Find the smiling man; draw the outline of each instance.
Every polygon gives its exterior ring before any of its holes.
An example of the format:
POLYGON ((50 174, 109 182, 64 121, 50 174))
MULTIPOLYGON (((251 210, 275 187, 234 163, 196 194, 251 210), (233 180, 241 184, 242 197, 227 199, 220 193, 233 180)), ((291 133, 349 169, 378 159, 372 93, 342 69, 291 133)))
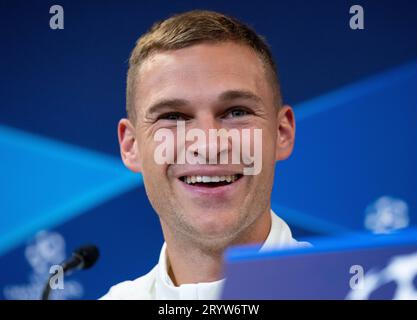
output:
POLYGON ((206 11, 192 11, 175 16, 156 24, 139 39, 130 57, 127 81, 127 119, 120 120, 118 130, 121 154, 124 164, 132 171, 142 173, 147 195, 160 220, 165 242, 162 247, 158 264, 147 274, 133 281, 127 281, 114 286, 102 299, 215 299, 219 297, 224 280, 222 276, 222 260, 224 251, 231 245, 261 243, 261 249, 298 245, 286 223, 270 210, 270 200, 274 176, 275 163, 290 156, 294 145, 295 121, 291 107, 283 105, 275 66, 269 48, 262 38, 247 26, 232 18, 218 13, 206 11), (176 151, 174 161, 161 163, 155 160, 155 155, 162 141, 156 137, 162 132, 170 132, 178 138, 180 123, 187 133, 196 128, 205 138, 193 141, 175 139, 171 146, 175 151, 181 150, 186 161, 180 161, 176 151), (240 149, 240 161, 219 162, 224 153, 232 159, 233 148, 227 143, 217 143, 219 135, 213 139, 208 132, 212 129, 238 132, 249 131, 253 139, 255 130, 262 132, 261 141, 252 140, 240 149), (246 166, 244 150, 260 153, 261 169, 254 174, 244 174, 246 166), (191 163, 192 158, 199 160, 191 163))

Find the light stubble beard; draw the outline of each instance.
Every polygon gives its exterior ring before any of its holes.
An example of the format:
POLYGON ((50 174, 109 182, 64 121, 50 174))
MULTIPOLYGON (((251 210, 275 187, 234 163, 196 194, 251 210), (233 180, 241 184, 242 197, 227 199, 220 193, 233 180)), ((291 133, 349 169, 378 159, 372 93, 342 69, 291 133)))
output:
MULTIPOLYGON (((220 234, 209 236, 203 234, 191 223, 187 221, 187 216, 185 210, 165 200, 164 203, 149 196, 151 203, 159 217, 163 233, 165 239, 175 241, 177 245, 184 248, 194 248, 211 255, 216 255, 221 254, 230 246, 250 243, 254 242, 253 236, 253 231, 259 219, 264 215, 270 215, 270 196, 272 188, 272 183, 271 186, 263 185, 265 190, 256 189, 255 198, 247 199, 248 205, 244 205, 238 209, 238 218, 233 227, 220 234)), ((165 199, 170 198, 165 195, 166 198, 156 197, 160 199, 165 199)), ((261 241, 266 239, 260 239, 261 241)))

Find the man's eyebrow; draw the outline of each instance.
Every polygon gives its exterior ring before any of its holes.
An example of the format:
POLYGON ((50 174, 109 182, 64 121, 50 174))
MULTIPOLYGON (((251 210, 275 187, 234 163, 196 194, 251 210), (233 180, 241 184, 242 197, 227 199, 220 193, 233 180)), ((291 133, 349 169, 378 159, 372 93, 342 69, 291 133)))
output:
POLYGON ((189 104, 188 100, 175 98, 173 99, 163 99, 151 105, 146 112, 149 115, 155 113, 156 113, 162 109, 174 108, 181 107, 186 105, 190 105, 189 104))
MULTIPOLYGON (((162 109, 167 109, 172 108, 172 109, 189 105, 191 104, 188 100, 177 98, 171 99, 163 99, 154 103, 147 109, 146 114, 149 115, 156 113, 162 109)), ((237 99, 244 99, 251 100, 258 103, 263 101, 259 96, 255 94, 250 91, 244 90, 228 90, 221 93, 218 98, 219 101, 224 102, 237 99)))
POLYGON ((242 99, 253 100, 253 101, 258 103, 262 102, 262 99, 257 95, 256 94, 246 90, 229 90, 224 92, 219 96, 219 100, 224 102, 230 100, 238 99, 242 99))

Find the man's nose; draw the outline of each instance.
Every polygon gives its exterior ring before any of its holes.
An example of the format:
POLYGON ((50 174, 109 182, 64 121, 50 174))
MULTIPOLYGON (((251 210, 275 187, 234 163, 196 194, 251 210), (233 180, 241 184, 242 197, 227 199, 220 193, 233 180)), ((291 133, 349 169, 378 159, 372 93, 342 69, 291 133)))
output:
POLYGON ((199 161, 198 163, 211 164, 219 164, 221 155, 229 152, 229 141, 226 143, 220 143, 219 134, 221 128, 222 130, 222 125, 220 121, 213 116, 205 116, 197 119, 192 127, 195 133, 201 134, 201 137, 193 139, 195 141, 188 142, 187 153, 199 161))

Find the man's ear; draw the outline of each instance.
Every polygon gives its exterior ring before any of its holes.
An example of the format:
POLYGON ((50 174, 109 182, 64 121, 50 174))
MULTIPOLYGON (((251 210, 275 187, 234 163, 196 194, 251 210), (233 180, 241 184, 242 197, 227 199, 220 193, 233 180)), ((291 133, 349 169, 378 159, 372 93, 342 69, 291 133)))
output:
POLYGON ((142 168, 140 162, 138 143, 135 132, 135 128, 128 119, 121 119, 118 124, 118 137, 120 149, 121 157, 125 166, 134 172, 141 172, 142 168))
POLYGON ((287 159, 291 154, 294 146, 295 138, 295 116, 293 111, 291 107, 285 104, 278 112, 277 117, 277 131, 276 154, 276 161, 287 159))

